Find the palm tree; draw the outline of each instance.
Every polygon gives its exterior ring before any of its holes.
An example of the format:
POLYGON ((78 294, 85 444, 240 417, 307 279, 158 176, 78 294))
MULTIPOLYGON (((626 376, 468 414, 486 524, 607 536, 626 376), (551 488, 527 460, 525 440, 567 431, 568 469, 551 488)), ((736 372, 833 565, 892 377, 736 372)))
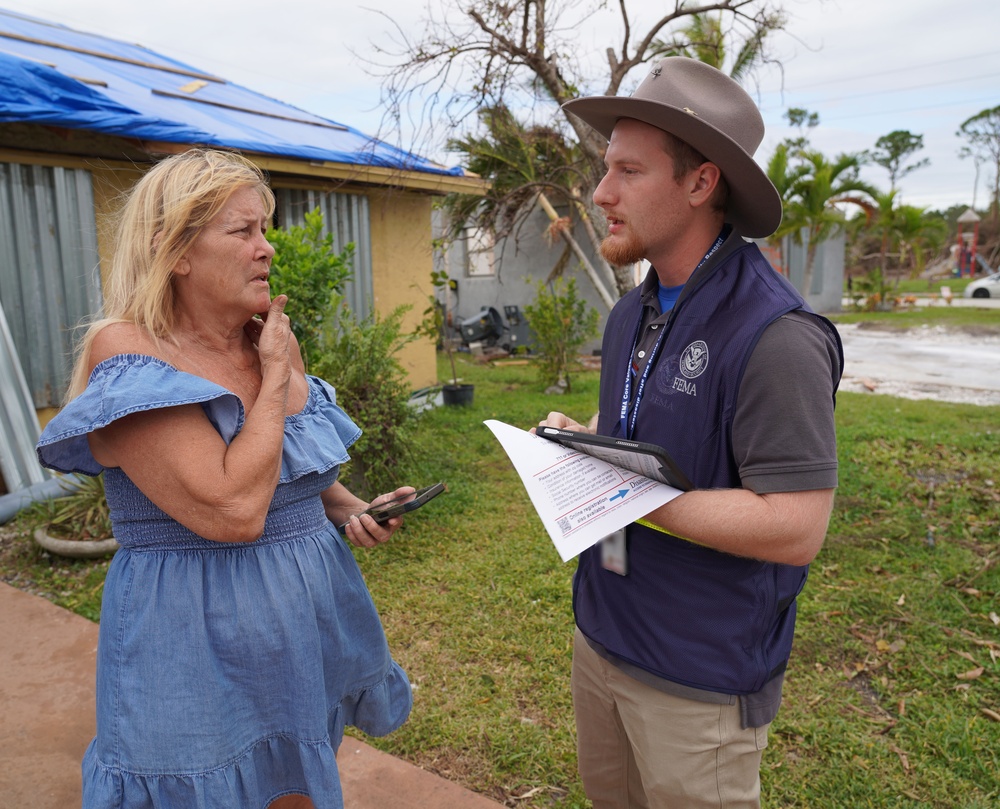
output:
POLYGON ((831 162, 817 150, 804 150, 797 153, 802 171, 791 181, 786 193, 785 215, 781 227, 782 233, 790 233, 799 245, 807 238, 806 264, 802 287, 803 294, 808 294, 811 288, 816 254, 819 244, 844 225, 844 216, 837 204, 848 203, 864 208, 869 202, 867 197, 874 197, 878 192, 870 185, 859 179, 860 159, 858 155, 840 154, 831 162), (857 192, 867 196, 858 198, 857 192))
POLYGON ((924 268, 927 251, 939 249, 947 237, 947 225, 942 219, 927 215, 926 208, 898 204, 898 189, 872 194, 872 202, 858 199, 857 203, 865 209, 868 226, 880 239, 880 267, 883 272, 888 272, 888 260, 891 253, 897 253, 900 268, 909 265, 909 254, 913 255, 913 268, 910 275, 919 274, 924 268))
POLYGON ((907 205, 900 205, 896 212, 898 241, 900 250, 900 264, 904 267, 907 263, 907 252, 913 253, 913 267, 910 274, 914 278, 924 270, 927 253, 939 250, 948 238, 948 225, 943 219, 928 215, 925 208, 907 205))
POLYGON ((687 25, 680 29, 672 42, 656 39, 651 47, 656 56, 685 56, 696 59, 725 72, 736 81, 741 81, 759 64, 765 60, 764 41, 768 34, 774 30, 778 19, 755 22, 754 27, 745 35, 727 69, 726 65, 727 59, 732 50, 729 46, 734 38, 731 31, 723 31, 723 14, 714 15, 706 12, 691 14, 687 25))
MULTIPOLYGON (((795 225, 789 225, 789 220, 785 212, 792 201, 792 191, 796 183, 808 173, 808 168, 793 157, 798 151, 794 144, 786 140, 778 144, 768 163, 766 170, 767 175, 778 192, 782 202, 783 218, 777 229, 767 240, 772 247, 778 247, 785 236, 789 234, 795 225)), ((788 275, 787 257, 782 251, 782 274, 788 275)))
MULTIPOLYGON (((486 134, 449 140, 447 149, 464 154, 468 170, 491 180, 491 188, 485 197, 453 194, 446 197, 443 204, 453 232, 473 222, 501 238, 516 234, 518 229, 537 205, 548 215, 551 223, 549 232, 566 243, 568 251, 576 256, 608 309, 614 306, 617 280, 613 270, 599 254, 600 239, 590 219, 586 202, 580 195, 579 172, 577 168, 580 161, 579 149, 556 130, 550 127, 524 125, 503 105, 481 109, 479 116, 486 134), (574 238, 571 218, 559 217, 549 196, 559 203, 565 203, 580 220, 593 244, 595 257, 603 271, 603 277, 574 238)), ((559 266, 569 257, 567 253, 559 266)))
POLYGON ((891 245, 899 242, 896 200, 899 192, 894 189, 886 193, 879 192, 873 196, 874 204, 870 210, 866 210, 871 227, 880 238, 880 258, 879 265, 884 273, 888 270, 887 263, 891 245))

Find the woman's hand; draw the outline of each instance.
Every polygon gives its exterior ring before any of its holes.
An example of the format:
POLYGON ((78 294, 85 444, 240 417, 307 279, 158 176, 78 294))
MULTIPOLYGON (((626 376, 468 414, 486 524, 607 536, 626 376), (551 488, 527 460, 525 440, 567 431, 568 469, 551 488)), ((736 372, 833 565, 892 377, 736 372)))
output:
MULTIPOLYGON (((386 542, 403 524, 403 516, 390 518, 387 522, 380 524, 368 513, 353 513, 344 523, 341 529, 346 538, 357 546, 370 548, 386 542)), ((373 508, 395 500, 404 499, 416 491, 414 487, 406 486, 397 489, 393 492, 379 495, 366 507, 373 508)))
POLYGON ((288 363, 292 336, 290 321, 284 310, 288 300, 287 295, 278 295, 272 301, 268 310, 260 314, 260 319, 254 317, 244 325, 244 332, 257 348, 262 371, 276 363, 288 363))

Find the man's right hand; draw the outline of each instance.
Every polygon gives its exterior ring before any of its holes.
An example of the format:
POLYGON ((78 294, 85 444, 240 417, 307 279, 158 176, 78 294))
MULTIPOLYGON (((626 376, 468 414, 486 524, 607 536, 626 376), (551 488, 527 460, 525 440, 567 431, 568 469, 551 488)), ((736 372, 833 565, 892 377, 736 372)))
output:
MULTIPOLYGON (((560 412, 553 411, 548 414, 546 418, 539 423, 538 427, 550 427, 560 429, 565 429, 588 433, 592 433, 595 431, 586 426, 582 425, 560 412)), ((530 431, 534 433, 534 428, 530 431)))

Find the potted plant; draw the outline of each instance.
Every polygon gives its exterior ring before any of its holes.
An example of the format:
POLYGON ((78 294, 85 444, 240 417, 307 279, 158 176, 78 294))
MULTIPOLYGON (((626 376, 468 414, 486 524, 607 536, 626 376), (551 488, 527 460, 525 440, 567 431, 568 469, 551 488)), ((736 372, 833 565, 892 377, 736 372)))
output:
POLYGON ((103 474, 95 477, 85 476, 68 479, 64 482, 69 494, 36 503, 29 509, 27 517, 41 524, 33 532, 34 539, 42 548, 56 555, 75 558, 99 558, 115 552, 119 546, 113 536, 108 505, 105 496, 103 474))
MULTIPOLYGON (((465 405, 473 403, 474 385, 470 383, 460 383, 458 379, 452 342, 448 337, 445 330, 445 308, 434 293, 429 297, 429 307, 424 313, 424 318, 417 332, 431 338, 441 345, 447 354, 452 372, 451 382, 442 385, 442 399, 445 405, 465 405)), ((431 281, 435 290, 448 288, 449 279, 446 271, 431 271, 431 281)))

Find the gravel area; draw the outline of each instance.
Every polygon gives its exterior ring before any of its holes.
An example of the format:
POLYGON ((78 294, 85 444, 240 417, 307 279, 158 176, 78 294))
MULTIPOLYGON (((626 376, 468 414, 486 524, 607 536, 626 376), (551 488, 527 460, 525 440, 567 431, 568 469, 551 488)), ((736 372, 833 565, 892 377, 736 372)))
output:
POLYGON ((924 399, 992 406, 1000 405, 1000 328, 948 329, 937 326, 894 332, 871 329, 858 324, 839 324, 838 328, 845 347, 845 371, 840 390, 889 395, 912 399, 924 399))

